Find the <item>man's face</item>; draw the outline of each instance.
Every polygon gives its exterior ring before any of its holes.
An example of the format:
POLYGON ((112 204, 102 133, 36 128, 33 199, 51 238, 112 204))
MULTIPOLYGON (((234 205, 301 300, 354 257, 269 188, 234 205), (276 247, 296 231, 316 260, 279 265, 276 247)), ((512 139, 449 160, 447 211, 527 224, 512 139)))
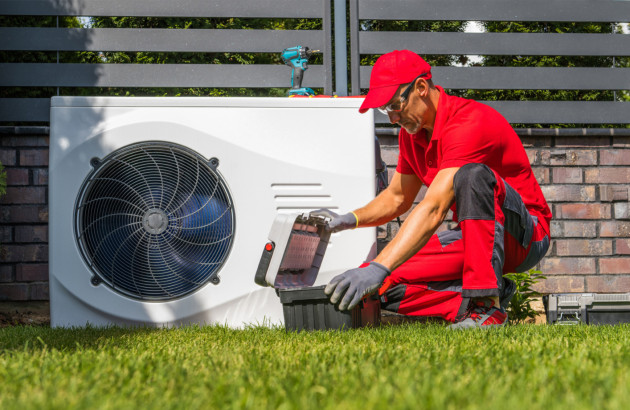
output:
MULTIPOLYGON (((407 99, 401 105, 401 111, 392 111, 387 113, 391 124, 397 124, 406 130, 410 134, 415 134, 420 131, 425 123, 424 117, 426 112, 426 105, 422 100, 417 88, 418 84, 416 84, 422 80, 418 79, 410 91, 407 99)), ((409 84, 405 84, 400 86, 388 104, 397 105, 400 99, 402 94, 409 84)))

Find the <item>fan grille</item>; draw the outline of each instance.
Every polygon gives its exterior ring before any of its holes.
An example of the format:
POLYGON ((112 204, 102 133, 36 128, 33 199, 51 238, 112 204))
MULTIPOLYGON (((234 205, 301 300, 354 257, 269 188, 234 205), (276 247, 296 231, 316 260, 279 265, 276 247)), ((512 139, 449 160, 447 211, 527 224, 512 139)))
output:
POLYGON ((227 188, 221 176, 215 169, 218 164, 216 159, 207 160, 192 150, 172 143, 156 142, 143 142, 123 147, 99 161, 95 159, 91 162, 95 168, 88 176, 81 189, 75 209, 75 234, 82 256, 94 274, 93 283, 105 283, 115 291, 135 299, 150 300, 170 300, 193 292, 209 282, 218 283, 217 273, 227 258, 233 242, 234 226, 234 208, 227 188))

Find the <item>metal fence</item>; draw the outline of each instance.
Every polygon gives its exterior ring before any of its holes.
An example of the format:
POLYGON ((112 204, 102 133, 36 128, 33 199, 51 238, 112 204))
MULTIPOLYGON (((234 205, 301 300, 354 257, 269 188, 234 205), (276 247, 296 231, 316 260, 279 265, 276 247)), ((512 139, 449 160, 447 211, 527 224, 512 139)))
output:
MULTIPOLYGON (((370 20, 473 21, 538 22, 586 22, 613 23, 630 21, 630 1, 601 0, 400 0, 390 2, 375 0, 350 0, 351 66, 352 93, 357 94, 369 86, 370 66, 360 66, 362 55, 379 55, 395 49, 409 49, 421 55, 454 55, 569 56, 630 56, 630 35, 626 34, 538 33, 405 32, 388 32, 362 31, 361 21, 370 20)), ((434 67, 433 74, 436 83, 450 89, 511 90, 630 90, 630 69, 617 67, 558 68, 554 67, 434 67)), ((488 104, 496 108, 512 123, 573 123, 630 124, 630 103, 609 101, 489 101, 488 104)), ((387 118, 379 113, 376 122, 387 122, 387 118)))
MULTIPOLYGON (((333 93, 333 68, 337 68, 337 84, 346 85, 347 62, 342 53, 348 38, 343 24, 337 26, 334 39, 338 57, 335 67, 332 54, 333 41, 331 0, 133 0, 0 0, 0 14, 11 16, 86 16, 300 18, 322 19, 322 30, 150 29, 131 29, 0 27, 0 51, 127 51, 237 53, 255 52, 278 53, 284 48, 300 44, 323 50, 323 65, 312 65, 305 77, 304 86, 323 89, 326 94, 333 93)), ((380 32, 363 30, 361 21, 372 20, 566 22, 592 22, 605 23, 630 22, 630 0, 398 0, 386 2, 378 0, 349 0, 350 77, 352 94, 358 94, 369 85, 370 66, 360 66, 361 56, 382 54, 395 49, 408 48, 422 55, 495 55, 628 57, 630 53, 630 34, 418 32, 380 32)), ((0 87, 196 87, 211 88, 250 87, 255 88, 288 87, 288 68, 280 65, 196 64, 110 64, 0 63, 0 87)), ((474 67, 434 66, 434 82, 451 89, 508 90, 630 90, 630 67, 474 67)), ((513 123, 532 123, 630 124, 630 102, 612 101, 488 101, 513 123)), ((0 98, 0 121, 23 122, 48 120, 49 100, 34 98, 0 98)), ((345 22, 345 0, 335 0, 336 20, 345 22)), ((376 122, 386 122, 386 118, 377 115, 376 122)))
MULTIPOLYGON (((325 93, 332 94, 331 0, 230 0, 214 1, 192 0, 19 0, 0 0, 0 14, 19 16, 63 16, 196 17, 280 18, 295 19, 322 19, 322 30, 153 29, 107 28, 62 28, 6 27, 0 28, 0 50, 15 51, 125 51, 230 53, 279 53, 284 48, 301 44, 323 51, 323 65, 312 65, 304 79, 304 87, 323 88, 325 93)), ((102 64, 0 63, 0 87, 158 87, 257 88, 287 87, 290 78, 288 68, 282 65, 194 64, 102 64)), ((0 102, 0 121, 49 121, 49 99, 25 98, 2 98, 0 102)))

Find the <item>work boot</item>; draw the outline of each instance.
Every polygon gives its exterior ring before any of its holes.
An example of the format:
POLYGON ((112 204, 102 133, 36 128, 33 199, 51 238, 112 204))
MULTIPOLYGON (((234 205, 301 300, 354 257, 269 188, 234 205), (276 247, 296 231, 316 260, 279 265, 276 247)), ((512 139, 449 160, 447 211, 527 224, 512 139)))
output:
POLYGON ((507 308, 516 291, 516 285, 514 281, 503 276, 504 285, 500 297, 500 308, 504 310, 507 308))
POLYGON ((505 310, 500 307, 496 307, 494 301, 490 298, 476 298, 471 300, 469 307, 465 313, 456 319, 455 323, 449 326, 450 329, 473 329, 471 328, 485 329, 503 326, 507 323, 508 316, 505 310))

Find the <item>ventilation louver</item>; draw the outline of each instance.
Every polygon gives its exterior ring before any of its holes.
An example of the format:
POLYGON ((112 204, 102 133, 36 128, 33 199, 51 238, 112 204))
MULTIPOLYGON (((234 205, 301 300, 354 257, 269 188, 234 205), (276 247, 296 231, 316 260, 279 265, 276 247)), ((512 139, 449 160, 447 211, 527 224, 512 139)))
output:
POLYGON ((215 158, 208 160, 192 150, 176 144, 159 142, 143 142, 124 147, 101 159, 92 159, 93 170, 82 185, 75 208, 75 236, 83 257, 93 274, 92 282, 95 286, 102 282, 117 292, 136 299, 149 300, 169 300, 190 294, 209 282, 219 283, 218 272, 227 258, 233 242, 234 226, 234 207, 226 185, 217 170, 218 162, 215 158))

